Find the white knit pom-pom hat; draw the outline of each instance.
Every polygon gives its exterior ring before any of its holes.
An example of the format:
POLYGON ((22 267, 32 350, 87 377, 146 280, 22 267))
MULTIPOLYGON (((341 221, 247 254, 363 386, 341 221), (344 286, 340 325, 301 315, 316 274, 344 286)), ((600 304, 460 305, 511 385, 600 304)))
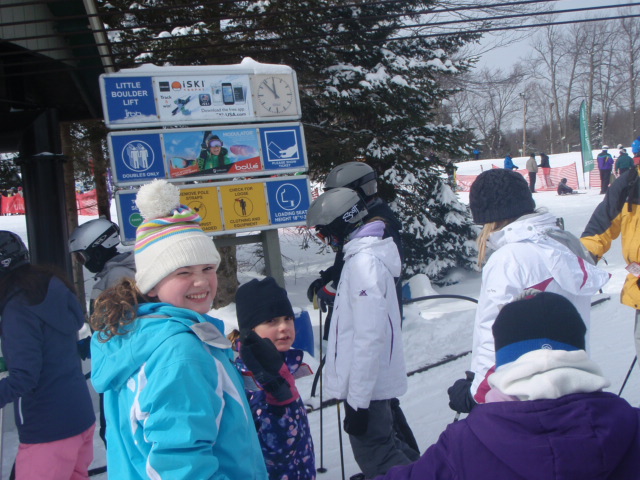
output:
POLYGON ((206 235, 200 226, 201 217, 185 205, 180 205, 180 193, 178 188, 164 180, 156 180, 141 187, 136 197, 136 202, 144 221, 136 230, 135 258, 136 270, 135 280, 140 291, 145 295, 164 278, 179 268, 190 266, 210 264, 218 266, 220 262, 220 256, 211 238, 206 235))

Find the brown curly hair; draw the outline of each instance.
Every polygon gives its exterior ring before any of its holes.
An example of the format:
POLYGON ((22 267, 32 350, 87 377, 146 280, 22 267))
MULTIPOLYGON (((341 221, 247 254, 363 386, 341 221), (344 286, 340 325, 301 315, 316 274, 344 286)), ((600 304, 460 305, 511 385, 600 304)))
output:
POLYGON ((103 343, 118 335, 123 335, 127 333, 125 327, 135 321, 138 304, 151 302, 152 300, 140 292, 134 280, 129 278, 123 278, 119 283, 104 291, 97 299, 94 306, 94 312, 91 317, 91 325, 94 331, 100 332, 97 337, 99 341, 103 343))

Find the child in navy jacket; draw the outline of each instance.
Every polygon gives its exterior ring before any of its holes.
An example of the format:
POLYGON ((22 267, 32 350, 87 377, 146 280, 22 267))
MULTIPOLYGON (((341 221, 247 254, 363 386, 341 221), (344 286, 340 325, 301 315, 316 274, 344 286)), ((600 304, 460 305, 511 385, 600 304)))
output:
POLYGON ((261 388, 251 388, 251 381, 246 382, 249 401, 270 480, 309 480, 315 479, 315 466, 314 449, 305 407, 296 388, 294 379, 308 374, 309 370, 302 363, 303 351, 291 348, 295 338, 294 313, 285 290, 277 285, 273 278, 267 277, 261 281, 255 279, 239 287, 235 297, 239 330, 230 335, 238 340, 240 356, 237 360, 237 365, 247 378, 253 376, 261 388))

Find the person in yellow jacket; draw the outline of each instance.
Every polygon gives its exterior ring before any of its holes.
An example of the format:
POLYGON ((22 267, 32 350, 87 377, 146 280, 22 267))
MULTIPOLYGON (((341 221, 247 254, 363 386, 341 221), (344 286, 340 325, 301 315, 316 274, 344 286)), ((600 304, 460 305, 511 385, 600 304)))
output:
POLYGON ((640 148, 634 154, 634 167, 620 176, 618 180, 611 185, 602 201, 595 209, 581 237, 581 241, 597 261, 608 251, 613 240, 621 236, 623 257, 627 263, 628 274, 621 292, 621 303, 636 309, 636 316, 634 334, 636 352, 640 353, 640 231, 638 227, 640 221, 640 182, 639 178, 640 160, 640 148))

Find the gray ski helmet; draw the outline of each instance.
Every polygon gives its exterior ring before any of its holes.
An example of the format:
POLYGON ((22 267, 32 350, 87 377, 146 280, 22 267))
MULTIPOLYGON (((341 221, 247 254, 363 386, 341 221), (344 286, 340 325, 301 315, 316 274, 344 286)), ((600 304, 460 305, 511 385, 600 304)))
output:
POLYGON ((69 239, 69 249, 70 253, 87 250, 99 246, 103 248, 109 248, 116 246, 120 243, 119 234, 119 229, 118 225, 104 218, 99 218, 87 222, 76 228, 69 239))
POLYGON ((85 223, 77 227, 69 239, 69 252, 75 255, 77 261, 83 265, 92 273, 97 273, 101 271, 106 263, 118 253, 116 247, 120 242, 118 225, 104 218, 98 218, 85 223))
POLYGON ((365 198, 373 196, 377 194, 377 177, 373 168, 365 163, 353 161, 345 163, 337 166, 329 172, 326 178, 324 190, 328 191, 335 188, 344 187, 359 191, 365 198))
POLYGON ((21 266, 29 263, 29 252, 25 245, 19 236, 12 232, 8 231, 0 231, 0 274, 5 274, 21 266))
POLYGON ((307 213, 307 227, 314 227, 324 236, 334 235, 342 242, 350 232, 357 227, 368 213, 364 202, 355 190, 338 187, 325 192, 313 201, 307 213))

